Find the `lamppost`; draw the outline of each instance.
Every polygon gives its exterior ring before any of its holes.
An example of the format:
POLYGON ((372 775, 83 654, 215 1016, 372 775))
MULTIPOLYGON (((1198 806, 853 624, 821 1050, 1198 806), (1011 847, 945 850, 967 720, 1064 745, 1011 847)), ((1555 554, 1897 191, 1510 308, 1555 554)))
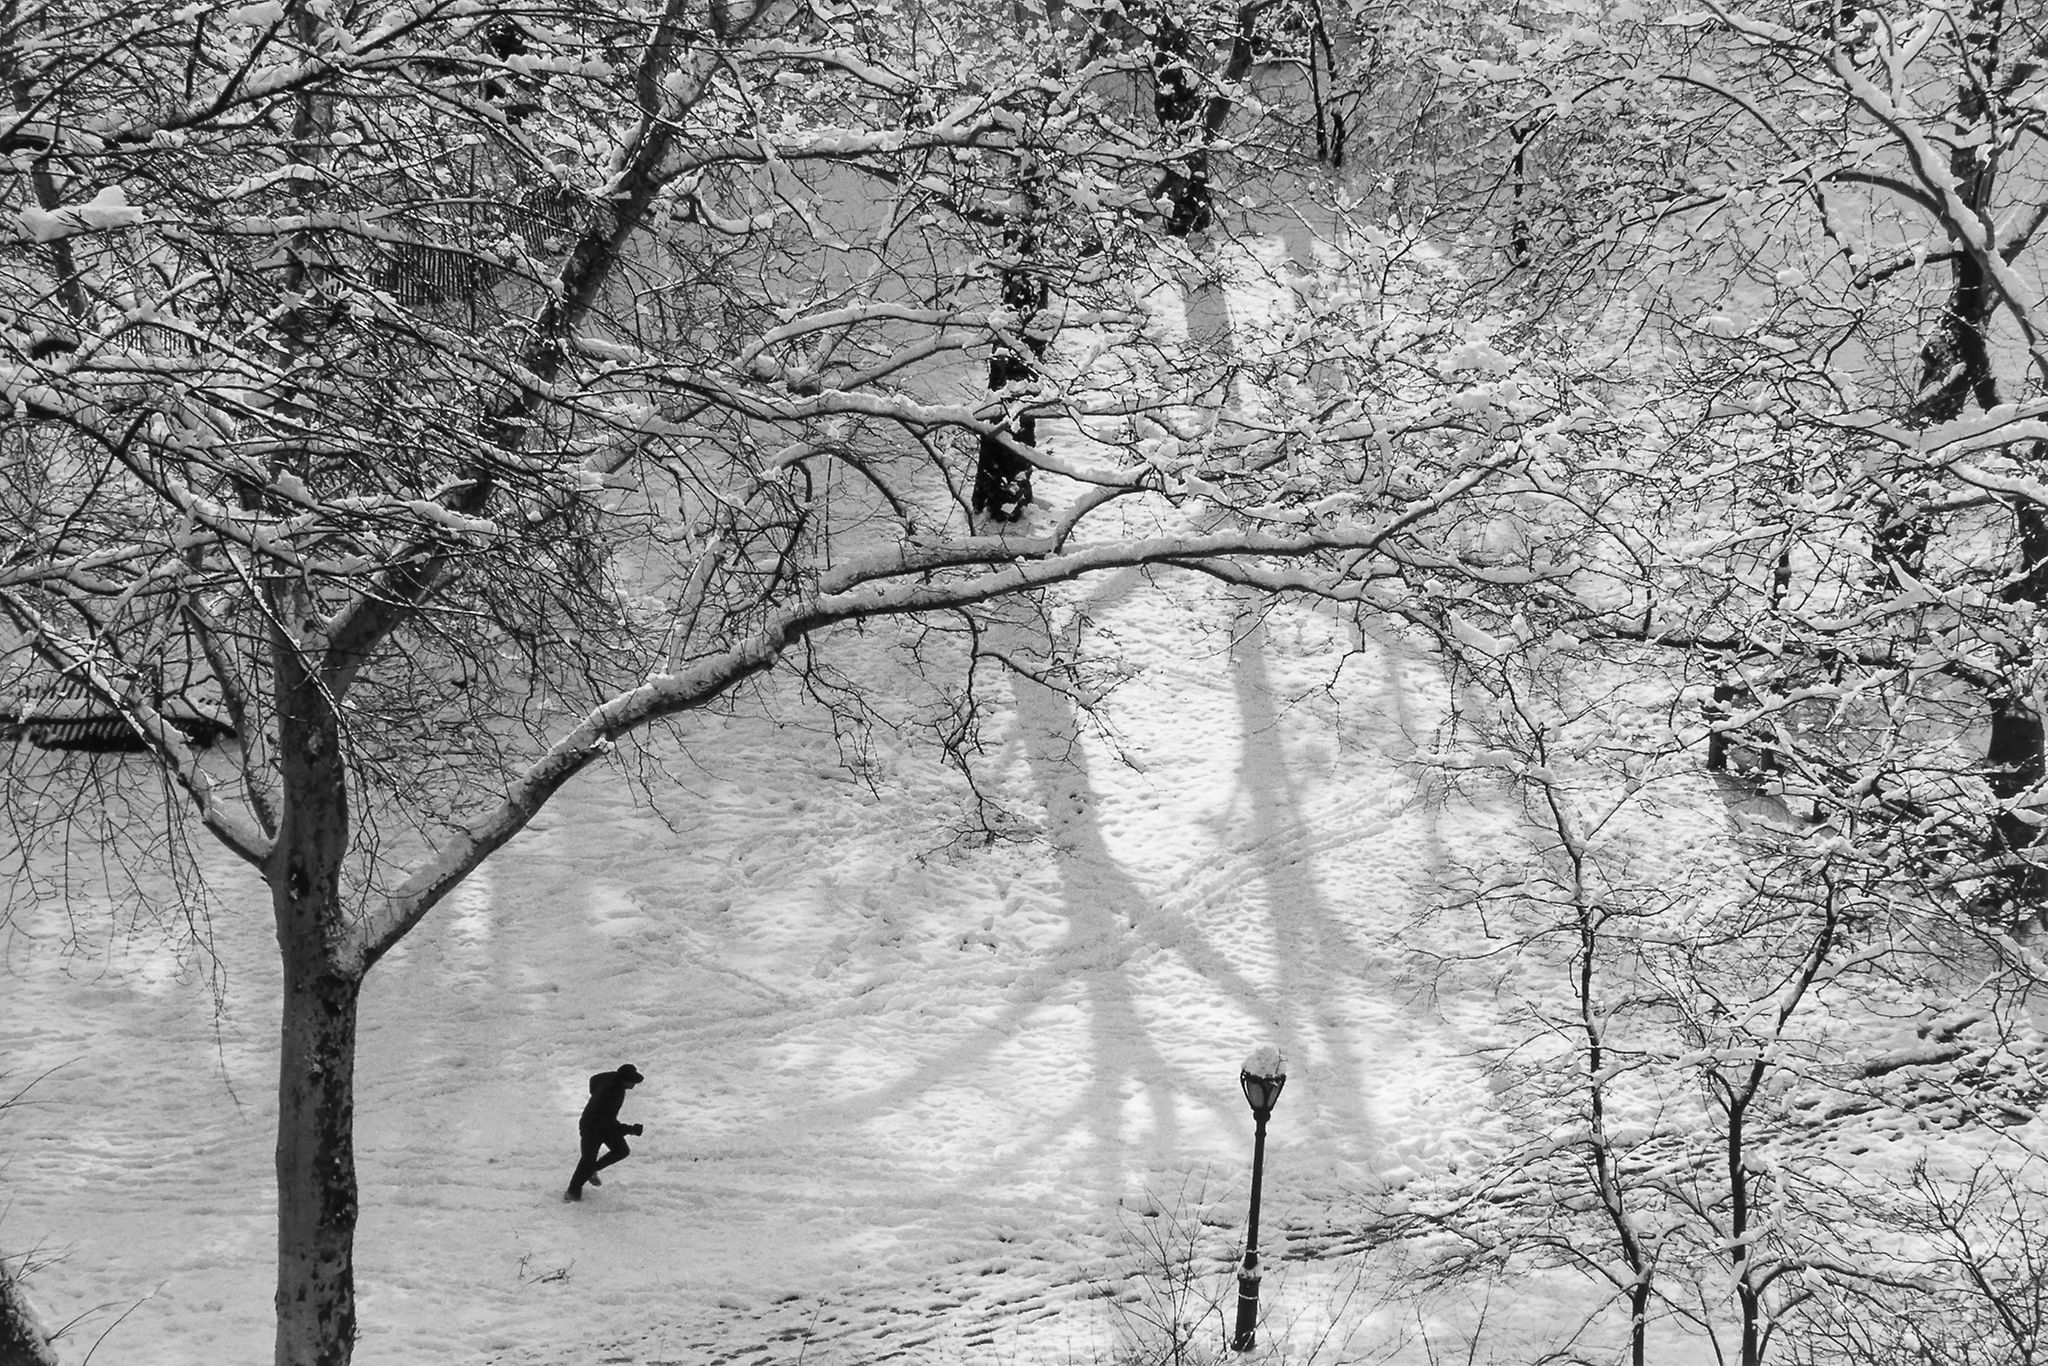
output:
POLYGON ((1256 1347, 1256 1325, 1261 1274, 1258 1261, 1258 1229, 1266 1124, 1286 1081, 1283 1056, 1278 1048, 1268 1045, 1255 1049, 1245 1062, 1240 1074, 1240 1083, 1255 1120, 1255 1142, 1245 1254, 1238 1278, 1239 1292, 1234 1332, 1230 1344, 1233 1351, 1246 1352, 1256 1347))

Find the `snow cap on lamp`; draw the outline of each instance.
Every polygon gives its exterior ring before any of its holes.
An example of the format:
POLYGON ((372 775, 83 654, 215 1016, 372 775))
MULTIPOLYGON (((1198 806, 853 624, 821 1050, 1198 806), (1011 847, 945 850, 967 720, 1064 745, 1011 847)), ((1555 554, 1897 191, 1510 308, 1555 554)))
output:
POLYGON ((1240 1082, 1249 1105, 1257 1113, 1269 1112, 1277 1101, 1286 1080, 1284 1055, 1277 1046, 1266 1044, 1254 1048, 1242 1064, 1240 1082))

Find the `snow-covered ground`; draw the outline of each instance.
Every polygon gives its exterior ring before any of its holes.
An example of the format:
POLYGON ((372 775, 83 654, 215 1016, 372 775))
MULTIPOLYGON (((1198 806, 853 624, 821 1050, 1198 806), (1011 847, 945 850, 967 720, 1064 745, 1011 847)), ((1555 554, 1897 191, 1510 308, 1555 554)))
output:
MULTIPOLYGON (((363 1211, 358 1251, 362 1363, 1058 1363, 1109 1360, 1176 1316, 1200 1316, 1204 1344, 1222 1337, 1242 1237, 1253 1126, 1236 1075, 1252 1047, 1281 1046, 1290 1077, 1270 1130, 1265 1188, 1265 1351, 1276 1360, 1371 1360, 1401 1344, 1409 1318, 1381 1306, 1356 1233, 1378 1174, 1451 1160, 1490 1107, 1471 1032, 1488 1028, 1486 1001, 1440 1001, 1396 941, 1447 873, 1512 848, 1513 821, 1477 806, 1420 799, 1410 757, 1439 722, 1445 683, 1424 654, 1304 607, 1258 616, 1231 589, 1191 578, 1131 573, 1074 589, 1097 653, 1130 673, 1092 725, 1061 692, 1016 680, 987 725, 979 779, 1021 817, 1031 839, 976 842, 967 783, 926 744, 883 735, 865 783, 847 773, 826 717, 771 680, 764 705, 690 721, 686 747, 652 750, 651 794, 613 774, 574 785, 373 973, 364 999, 357 1121, 363 1211), (624 1112, 647 1133, 581 1205, 562 1202, 588 1073, 631 1061, 647 1076, 624 1112)), ((264 894, 223 858, 210 964, 177 932, 116 933, 93 909, 16 908, 0 942, 0 1057, 28 1102, 0 1116, 0 1251, 60 1256, 30 1286, 64 1336, 66 1362, 222 1363, 264 1359, 270 1343, 276 965, 264 894)), ((856 645, 883 678, 888 635, 856 645)))
MULTIPOLYGON (((1025 683, 991 739, 988 771, 1041 829, 1037 843, 957 844, 967 791, 928 748, 884 745, 874 791, 847 778, 822 719, 790 704, 782 720, 702 718, 653 811, 620 779, 583 781, 374 972, 366 994, 359 1088, 361 1362, 1085 1361, 1114 1354, 1123 1317, 1113 1296, 1181 1219, 1201 1255, 1225 1262, 1241 1240, 1252 1125, 1235 1074, 1251 1046, 1281 1045, 1291 1077, 1271 1127, 1266 1187, 1269 1341, 1314 1341, 1345 1263, 1301 1259, 1343 1238, 1354 1193, 1380 1167, 1450 1142, 1482 1098, 1458 1031, 1418 1003, 1389 944, 1442 867, 1498 833, 1472 814, 1416 803, 1402 756, 1431 723, 1440 685, 1426 662, 1306 610, 1254 623, 1220 589, 1179 581, 1163 594, 1122 578, 1087 589, 1086 608, 1137 675, 1110 702, 1117 742, 1089 731, 1059 694, 1025 683), (631 1060, 648 1076, 626 1109, 647 1135, 581 1206, 562 1203, 587 1074, 631 1060)), ((220 1022, 204 982, 150 936, 114 943, 85 915, 86 952, 66 956, 61 919, 26 913, 8 929, 0 1044, 16 1079, 50 1072, 6 1118, 5 1245, 64 1253, 33 1285, 76 1363, 105 1331, 99 1362, 214 1363, 260 1358, 270 1333, 273 947, 259 890, 245 877, 212 930, 228 990, 220 1022)), ((1390 1332, 1353 1303, 1344 1332, 1390 1332)))

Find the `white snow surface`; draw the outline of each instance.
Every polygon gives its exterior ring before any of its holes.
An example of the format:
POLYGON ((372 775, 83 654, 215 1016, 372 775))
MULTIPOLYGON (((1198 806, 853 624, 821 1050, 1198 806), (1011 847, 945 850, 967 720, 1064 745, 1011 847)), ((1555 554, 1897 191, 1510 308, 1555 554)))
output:
MULTIPOLYGON (((655 812, 616 776, 582 780, 373 971, 363 1002, 357 1139, 363 1200, 358 1259, 363 1363, 1089 1360, 1115 1352, 1119 1318, 1106 1292, 1140 1269, 1148 1219, 1194 1221, 1220 1276, 1240 1245, 1252 1125, 1236 1079, 1248 1046, 1284 1047, 1291 1080, 1270 1128, 1263 1223, 1270 1336, 1326 1311, 1304 1256, 1341 1241, 1351 1194, 1385 1163, 1423 1161, 1483 1099, 1456 1026, 1421 1005, 1388 946, 1395 928, 1484 825, 1417 802, 1401 760, 1437 686, 1426 663, 1306 611, 1251 624, 1210 588, 1142 589, 1134 576, 1098 584, 1087 605, 1139 674, 1111 702, 1121 746, 1079 726, 1066 698, 1023 683, 987 761, 1041 833, 1035 843, 950 844, 968 799, 959 777, 914 743, 884 750, 874 791, 848 778, 818 717, 703 719, 655 812), (581 1205, 562 1202, 588 1073, 630 1061, 647 1075, 623 1114, 647 1132, 581 1205)), ((8 1116, 6 1246, 65 1253, 33 1286, 57 1322, 86 1316, 62 1344, 74 1364, 121 1312, 96 1361, 215 1364, 264 1358, 270 1330, 276 966, 261 888, 221 861, 233 889, 212 933, 228 987, 219 1024, 198 962, 152 935, 116 940, 82 907, 78 953, 55 913, 23 914, 8 931, 0 1043, 18 1079, 53 1070, 8 1116)))
MULTIPOLYGON (((971 793, 929 744, 884 736, 865 782, 848 773, 824 716, 771 678, 765 708, 693 718, 686 749, 656 749, 652 797, 614 773, 581 778, 374 969, 364 994, 358 1084, 360 1364, 1043 1363, 1111 1360, 1145 1313, 1164 1248, 1191 1247, 1201 1289, 1228 1311, 1243 1234, 1253 1123, 1237 1082, 1248 1050, 1283 1051, 1289 1082, 1269 1129, 1261 1218, 1265 1358, 1373 1360, 1402 1327, 1359 1278, 1360 1196, 1387 1174, 1455 1162, 1490 1109, 1473 1042, 1495 1026, 1485 998, 1444 999, 1396 946, 1399 932, 1455 868, 1499 857, 1518 837, 1508 814, 1421 796, 1410 757, 1430 746, 1446 686, 1426 655, 1299 606, 1254 616, 1249 600, 1208 581, 1130 571, 1073 590, 1098 650, 1130 672, 1093 727, 1062 693, 1018 680, 989 724, 981 780, 1028 822, 1029 841, 966 840, 971 793), (630 1061, 646 1075, 622 1114, 646 1133, 579 1205, 563 1202, 588 1075, 630 1061)), ((26 1104, 0 1117, 0 1249, 62 1254, 30 1287, 64 1335, 64 1361, 206 1366, 268 1359, 271 1334, 276 953, 262 887, 224 856, 214 862, 226 903, 209 930, 226 1003, 217 1016, 207 961, 176 932, 117 933, 94 905, 16 910, 0 944, 0 1052, 15 1083, 41 1075, 26 1104)), ((887 631, 854 646, 883 659, 887 631)))

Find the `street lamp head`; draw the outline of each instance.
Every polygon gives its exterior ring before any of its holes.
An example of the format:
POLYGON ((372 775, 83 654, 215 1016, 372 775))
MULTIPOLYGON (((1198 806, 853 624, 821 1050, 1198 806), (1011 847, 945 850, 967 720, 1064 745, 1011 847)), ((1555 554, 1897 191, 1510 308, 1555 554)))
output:
POLYGON ((1240 1083, 1249 1105, 1255 1115, 1267 1115, 1275 1106, 1286 1081, 1284 1059, 1279 1049, 1269 1044, 1254 1050, 1246 1059, 1240 1074, 1240 1083))

